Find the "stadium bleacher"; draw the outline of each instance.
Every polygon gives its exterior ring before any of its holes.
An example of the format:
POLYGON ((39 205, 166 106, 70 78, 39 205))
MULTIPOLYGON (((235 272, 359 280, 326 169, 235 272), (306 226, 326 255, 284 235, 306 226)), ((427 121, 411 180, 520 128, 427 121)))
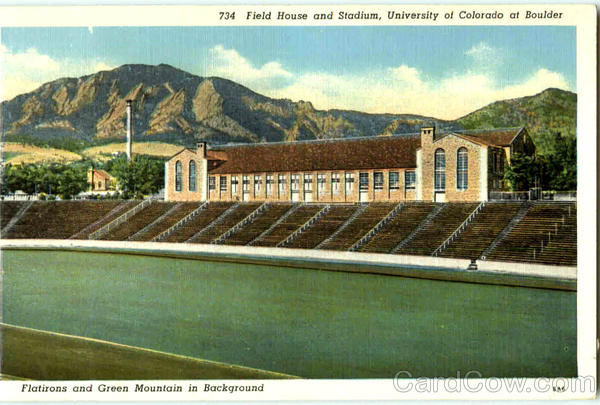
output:
POLYGON ((165 242, 185 242, 216 219, 228 209, 235 204, 231 202, 211 202, 200 213, 177 229, 162 241, 165 242))
MULTIPOLYGON (((471 222, 442 250, 435 251, 476 208, 479 203, 457 203, 437 204, 429 202, 406 202, 396 208, 395 215, 357 250, 362 252, 419 255, 429 256, 435 253, 441 257, 535 263, 572 266, 577 264, 577 204, 572 202, 489 202, 476 214, 471 222)), ((283 247, 347 251, 396 207, 398 203, 372 203, 366 206, 357 204, 331 204, 326 212, 324 204, 262 203, 213 202, 204 204, 199 202, 173 203, 154 201, 98 239, 127 240, 151 241, 170 228, 170 233, 163 238, 165 242, 219 243, 227 244, 274 247, 280 245, 319 212, 324 212, 319 218, 283 247), (248 223, 222 240, 216 240, 262 206, 261 211, 248 223)), ((2 238, 11 239, 35 238, 44 239, 86 239, 93 233, 141 203, 140 201, 47 201, 25 202, 3 201, 0 205, 2 238), (15 224, 9 229, 5 229, 8 223, 15 224)))
POLYGON ((391 212, 397 204, 395 203, 370 203, 366 209, 333 238, 318 248, 323 249, 347 251, 356 242, 391 212))
POLYGON ((312 249, 318 245, 332 233, 336 231, 354 212, 360 208, 358 205, 331 205, 330 210, 305 231, 301 233, 287 245, 284 247, 297 248, 303 248, 312 249))
POLYGON ((522 206, 522 203, 512 203, 489 203, 476 215, 474 219, 445 250, 440 253, 441 257, 478 259, 482 253, 494 240, 502 230, 506 227, 522 206))
POLYGON ((200 235, 189 241, 193 243, 210 243, 221 235, 244 219, 263 204, 261 203, 242 203, 237 206, 223 221, 211 227, 200 235))
POLYGON ((415 255, 431 255, 457 228, 474 210, 478 205, 478 203, 455 203, 451 204, 446 204, 442 212, 435 217, 409 242, 394 253, 400 254, 415 255))
POLYGON ((9 231, 6 237, 10 239, 29 238, 52 239, 67 239, 72 235, 80 231, 88 225, 102 218, 122 202, 119 201, 36 201, 25 213, 20 219, 9 231))
POLYGON ((526 214, 510 233, 504 238, 488 256, 488 260, 500 260, 522 262, 544 262, 554 264, 550 260, 553 256, 561 258, 560 263, 576 264, 576 204, 572 203, 535 203, 529 209, 526 214))
POLYGON ((2 201, 0 204, 0 225, 1 229, 5 229, 5 228, 13 217, 17 214, 26 203, 27 202, 21 201, 2 201))
POLYGON ((270 225, 276 221, 290 209, 294 206, 290 203, 278 203, 276 204, 272 204, 252 222, 235 233, 223 241, 223 244, 236 245, 246 245, 268 229, 270 225))
POLYGON ((323 205, 312 204, 310 205, 305 205, 298 207, 295 212, 279 224, 266 235, 256 242, 252 243, 253 246, 260 246, 273 247, 285 239, 316 214, 323 209, 323 205))
POLYGON ((434 207, 434 203, 407 203, 402 208, 398 215, 394 218, 367 243, 360 248, 358 251, 376 253, 388 253, 410 234, 427 216, 431 212, 434 207))
POLYGON ((173 211, 150 229, 137 237, 131 239, 131 240, 144 241, 152 241, 155 237, 159 235, 188 215, 202 204, 194 201, 193 203, 180 203, 173 207, 173 211))
POLYGON ((118 241, 126 240, 165 213, 177 203, 167 202, 161 202, 155 201, 150 204, 134 215, 126 221, 98 238, 100 239, 118 241))

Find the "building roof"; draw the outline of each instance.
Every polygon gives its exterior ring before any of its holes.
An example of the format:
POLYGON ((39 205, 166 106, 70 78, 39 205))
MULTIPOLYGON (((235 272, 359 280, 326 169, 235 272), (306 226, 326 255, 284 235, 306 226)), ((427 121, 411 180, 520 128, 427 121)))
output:
POLYGON ((499 146, 501 147, 510 146, 514 140, 524 129, 523 127, 516 127, 514 128, 509 128, 485 130, 476 130, 454 131, 455 134, 468 140, 478 143, 490 146, 499 146))
POLYGON ((106 178, 112 179, 114 177, 110 175, 110 174, 105 171, 101 169, 92 169, 95 173, 106 178))
POLYGON ((321 141, 309 141, 286 143, 251 144, 215 147, 212 151, 221 152, 226 155, 226 160, 217 160, 209 166, 209 173, 214 174, 225 174, 267 172, 311 171, 322 170, 349 170, 399 168, 416 168, 416 151, 420 144, 420 137, 416 135, 386 136, 342 139, 321 141))

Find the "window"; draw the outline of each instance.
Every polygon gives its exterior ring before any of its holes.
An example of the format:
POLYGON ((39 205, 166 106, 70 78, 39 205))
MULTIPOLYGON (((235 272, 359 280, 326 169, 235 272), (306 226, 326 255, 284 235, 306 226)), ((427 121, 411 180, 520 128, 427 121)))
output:
POLYGON ((359 173, 359 188, 361 191, 365 191, 368 190, 369 186, 369 177, 368 173, 359 173))
POLYGON ((334 194, 338 194, 339 193, 339 189, 340 177, 339 173, 332 173, 331 176, 331 182, 332 190, 334 194))
POLYGON ((445 153, 443 149, 436 149, 434 157, 434 186, 435 190, 441 191, 445 191, 445 185, 446 181, 445 174, 446 163, 445 158, 445 153))
POLYGON ((351 194, 353 191, 355 178, 354 180, 354 173, 346 173, 345 176, 345 184, 346 194, 351 194))
POLYGON ((283 197, 285 192, 285 188, 286 176, 281 174, 279 174, 278 177, 278 197, 281 198, 283 197))
POLYGON ((305 192, 311 192, 312 190, 312 185, 313 179, 312 174, 304 174, 304 188, 305 192))
POLYGON ((237 194, 238 184, 238 177, 236 176, 232 176, 231 179, 231 190, 232 194, 237 194))
POLYGON ((191 160, 189 163, 189 192, 193 192, 197 191, 197 178, 196 165, 195 161, 191 160))
POLYGON ((326 175, 324 174, 317 174, 318 191, 320 195, 325 193, 326 178, 326 175))
POLYGON ((209 179, 209 190, 211 191, 216 189, 216 180, 215 176, 210 176, 209 179))
POLYGON ((299 185, 300 175, 296 174, 292 174, 290 180, 291 188, 292 192, 298 192, 299 190, 299 185))
POLYGON ((243 188, 243 192, 249 192, 249 176, 247 175, 243 175, 242 180, 243 188))
POLYGON ((225 176, 220 176, 220 191, 222 192, 226 192, 227 190, 227 177, 225 176))
POLYGON ((468 185, 468 153, 466 148, 462 147, 457 150, 457 190, 466 190, 468 185))
POLYGON ((409 190, 410 189, 415 189, 416 181, 416 175, 414 171, 405 171, 405 189, 409 190))
POLYGON ((260 193, 262 181, 262 177, 259 175, 254 175, 254 192, 255 196, 259 194, 260 193))
POLYGON ((390 172, 389 175, 389 189, 392 190, 398 190, 399 188, 399 172, 390 172))
POLYGON ((266 191, 267 195, 272 195, 273 191, 273 186, 274 182, 273 175, 266 175, 266 191))
POLYGON ((177 161, 175 165, 175 191, 179 192, 182 191, 182 165, 181 161, 177 161))
POLYGON ((374 176, 373 174, 374 180, 374 189, 377 190, 383 190, 384 178, 383 172, 374 172, 374 176))

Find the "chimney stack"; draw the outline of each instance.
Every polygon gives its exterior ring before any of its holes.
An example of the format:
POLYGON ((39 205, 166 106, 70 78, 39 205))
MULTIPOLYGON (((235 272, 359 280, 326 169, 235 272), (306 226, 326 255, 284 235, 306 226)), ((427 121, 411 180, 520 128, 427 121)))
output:
POLYGON ((133 131, 133 125, 132 106, 133 100, 127 100, 127 109, 126 107, 127 115, 127 148, 126 152, 127 156, 127 160, 130 161, 132 157, 132 153, 133 131))
POLYGON ((435 136, 435 127, 433 126, 426 126, 421 128, 421 144, 422 148, 423 146, 428 144, 432 144, 435 136))

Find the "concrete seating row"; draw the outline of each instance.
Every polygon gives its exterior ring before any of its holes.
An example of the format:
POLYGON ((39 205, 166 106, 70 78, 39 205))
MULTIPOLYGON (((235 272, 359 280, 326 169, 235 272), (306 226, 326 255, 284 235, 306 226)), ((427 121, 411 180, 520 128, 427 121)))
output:
POLYGON ((349 249, 363 236, 389 214, 389 212, 398 204, 394 203, 371 203, 368 207, 336 236, 321 247, 323 249, 346 251, 349 249))
POLYGON ((359 207, 358 205, 332 205, 328 212, 305 231, 303 232, 286 247, 295 248, 303 248, 312 249, 318 245, 341 226, 359 207))
POLYGON ((436 216, 408 243, 396 252, 397 254, 420 255, 429 256, 460 226, 479 204, 477 203, 453 203, 445 206, 441 213, 436 216))
POLYGON ((410 234, 427 216, 433 210, 434 203, 407 203, 402 208, 398 215, 393 219, 378 233, 367 243, 361 247, 360 251, 374 253, 388 253, 410 234))
POLYGON ((274 228, 271 232, 252 245, 256 246, 273 247, 285 239, 295 231, 324 207, 323 205, 302 205, 291 215, 274 228))
POLYGON ((224 244, 235 245, 246 245, 265 231, 276 221, 290 209, 292 208, 293 204, 289 203, 290 204, 285 203, 279 204, 270 204, 268 208, 249 224, 244 227, 232 235, 223 242, 224 244))

